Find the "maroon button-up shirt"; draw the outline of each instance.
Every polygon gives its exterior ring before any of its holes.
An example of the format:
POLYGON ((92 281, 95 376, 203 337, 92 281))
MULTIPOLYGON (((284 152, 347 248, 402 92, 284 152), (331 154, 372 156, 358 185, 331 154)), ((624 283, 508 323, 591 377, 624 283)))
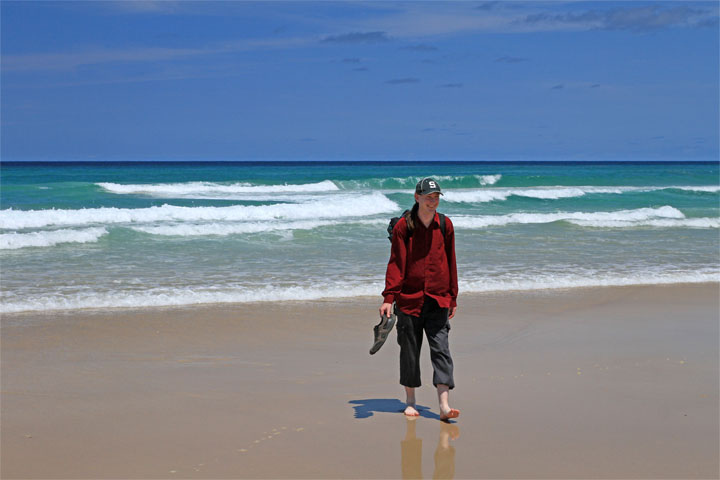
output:
POLYGON ((439 216, 437 212, 429 227, 425 227, 419 219, 415 222, 415 227, 411 236, 407 239, 407 223, 403 216, 393 228, 391 254, 386 273, 385 289, 382 294, 386 303, 395 302, 398 308, 407 315, 420 316, 425 295, 435 298, 441 308, 452 308, 456 306, 458 290, 453 223, 446 217, 446 231, 444 240, 439 223, 439 216))

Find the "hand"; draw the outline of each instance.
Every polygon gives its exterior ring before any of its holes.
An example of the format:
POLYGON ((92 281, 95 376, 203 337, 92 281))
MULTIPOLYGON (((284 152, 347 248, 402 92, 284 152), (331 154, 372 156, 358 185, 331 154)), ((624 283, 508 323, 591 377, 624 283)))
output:
POLYGON ((455 315, 457 308, 457 306, 450 308, 450 312, 449 315, 448 320, 453 318, 455 315))
POLYGON ((390 303, 383 303, 379 309, 380 315, 383 317, 390 317, 392 314, 392 304, 390 303))

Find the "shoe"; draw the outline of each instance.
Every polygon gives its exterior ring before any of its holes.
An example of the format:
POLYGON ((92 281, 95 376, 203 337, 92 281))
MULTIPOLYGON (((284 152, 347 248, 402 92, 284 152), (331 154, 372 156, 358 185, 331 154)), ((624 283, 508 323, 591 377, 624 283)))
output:
POLYGON ((376 353, 382 346, 385 342, 389 334, 392 330, 396 322, 396 316, 394 313, 389 317, 381 317, 380 323, 373 327, 374 335, 374 343, 369 352, 372 355, 376 353))

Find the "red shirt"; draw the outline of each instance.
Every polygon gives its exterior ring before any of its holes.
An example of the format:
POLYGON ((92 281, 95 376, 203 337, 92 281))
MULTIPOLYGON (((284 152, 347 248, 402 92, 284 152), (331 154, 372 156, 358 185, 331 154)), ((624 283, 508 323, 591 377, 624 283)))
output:
POLYGON ((398 308, 407 315, 420 316, 425 295, 435 298, 441 308, 455 308, 458 291, 454 236, 454 228, 450 219, 446 217, 446 231, 444 240, 439 221, 437 211, 428 228, 418 219, 415 223, 415 227, 410 238, 406 242, 407 224, 403 216, 393 228, 391 254, 386 273, 385 289, 382 294, 386 303, 395 302, 398 308))

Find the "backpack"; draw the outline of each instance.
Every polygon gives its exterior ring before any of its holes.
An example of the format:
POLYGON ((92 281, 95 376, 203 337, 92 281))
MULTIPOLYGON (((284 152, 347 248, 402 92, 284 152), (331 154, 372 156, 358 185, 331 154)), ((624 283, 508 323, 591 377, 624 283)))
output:
MULTIPOLYGON (((392 217, 387 228, 388 235, 388 239, 392 242, 392 233, 395 226, 399 220, 409 214, 410 210, 405 210, 400 217, 392 217)), ((446 217, 443 213, 438 213, 441 232, 444 240, 445 239, 446 227, 446 217)), ((406 237, 406 243, 413 232, 408 225, 408 234, 406 237)))

